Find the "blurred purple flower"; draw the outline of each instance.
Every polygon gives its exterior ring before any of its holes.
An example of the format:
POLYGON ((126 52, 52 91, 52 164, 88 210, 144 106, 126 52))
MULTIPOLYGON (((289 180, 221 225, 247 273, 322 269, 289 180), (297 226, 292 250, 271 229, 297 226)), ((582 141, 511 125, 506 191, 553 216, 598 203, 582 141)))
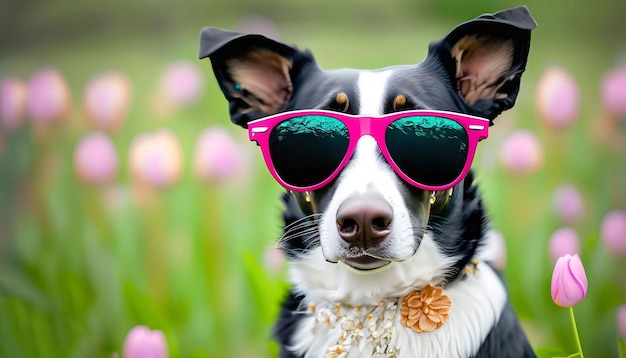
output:
POLYGON ((243 172, 246 166, 246 153, 237 141, 233 137, 228 130, 219 126, 214 126, 204 130, 199 136, 196 142, 193 160, 193 166, 195 175, 202 180, 208 182, 218 182, 230 180, 235 178, 243 172))
POLYGON ((168 350, 166 338, 162 332, 158 330, 151 330, 145 326, 134 326, 128 333, 125 339, 123 350, 123 358, 164 358, 168 356, 168 350))
POLYGON ((27 97, 26 106, 27 112, 33 122, 37 124, 53 123, 61 120, 69 114, 71 105, 71 95, 69 87, 66 80, 58 70, 49 68, 36 71, 31 77, 28 83, 27 97))
POLYGON ((175 107, 184 107, 189 106, 197 102, 204 92, 204 76, 198 66, 191 62, 186 60, 180 60, 172 63, 167 67, 162 75, 159 91, 160 94, 159 99, 165 101, 167 105, 175 107))
POLYGON ((94 132, 86 135, 79 141, 75 149, 74 156, 74 170, 79 179, 90 184, 103 184, 112 181, 118 173, 119 163, 118 153, 112 140, 106 134, 98 132, 94 132))
POLYGON ((268 17, 256 14, 248 14, 239 19, 235 27, 236 31, 244 33, 248 33, 261 34, 265 36, 276 40, 280 40, 280 31, 278 25, 272 20, 268 17))
POLYGON ((84 110, 88 120, 92 123, 94 127, 100 129, 108 131, 113 131, 119 129, 122 125, 127 115, 131 97, 130 83, 127 77, 121 73, 112 71, 99 74, 92 77, 85 86, 83 93, 84 110))
POLYGON ((626 343, 626 304, 624 304, 619 307, 618 308, 617 313, 617 317, 618 331, 621 338, 624 343, 626 343))
POLYGON ((535 102, 537 111, 540 118, 549 127, 555 129, 564 129, 570 127, 578 117, 580 104, 580 91, 575 79, 570 72, 559 66, 552 66, 545 71, 541 77, 537 86, 535 102))
POLYGON ((624 65, 611 71, 604 77, 601 89, 603 104, 606 110, 610 113, 620 116, 626 117, 626 65, 624 65))
POLYGON ((579 239, 577 232, 573 229, 569 227, 565 227, 556 230, 552 235, 549 240, 549 254, 552 260, 556 262, 559 258, 567 254, 573 255, 579 253, 580 246, 579 239))
POLYGON ((130 157, 129 162, 131 175, 141 184, 146 184, 155 188, 164 188, 172 186, 181 177, 183 170, 183 154, 180 142, 177 137, 172 131, 165 129, 161 129, 151 133, 147 133, 137 136, 132 142, 130 148, 130 157))
POLYGON ((588 287, 588 283, 585 271, 581 261, 577 254, 572 255, 566 254, 558 259, 554 267, 551 284, 551 295, 555 304, 562 307, 569 308, 581 302, 586 296, 588 287))
POLYGON ((534 133, 529 130, 521 129, 517 129, 510 133, 505 139, 500 151, 500 160, 506 170, 514 174, 525 174, 532 173, 540 169, 543 164, 544 158, 543 148, 539 140, 534 133))
POLYGON ((556 188, 553 194, 553 201, 556 213, 563 221, 569 224, 574 224, 581 218, 584 212, 584 206, 582 196, 576 187, 571 184, 564 184, 556 188))
POLYGON ((26 86, 25 82, 18 78, 14 77, 8 77, 0 80, 0 129, 8 132, 12 132, 20 128, 23 123, 27 92, 26 86))
POLYGON ((615 255, 622 255, 626 254, 626 211, 620 210, 615 210, 608 213, 604 218, 601 225, 601 231, 600 235, 603 243, 609 252, 615 255))

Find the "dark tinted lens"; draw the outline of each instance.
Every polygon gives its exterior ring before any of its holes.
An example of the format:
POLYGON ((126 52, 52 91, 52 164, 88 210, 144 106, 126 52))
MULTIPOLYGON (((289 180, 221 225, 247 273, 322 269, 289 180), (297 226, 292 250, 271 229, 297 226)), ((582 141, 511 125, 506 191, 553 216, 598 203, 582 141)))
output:
POLYGON ((397 166, 408 176, 419 183, 432 186, 439 186, 448 184, 455 180, 463 170, 468 154, 468 138, 464 127, 455 121, 444 118, 429 116, 413 116, 399 119, 391 123, 387 129, 385 137, 387 149, 397 166))
POLYGON ((304 116, 290 119, 281 123, 272 130, 269 141, 269 147, 272 160, 277 173, 287 183, 295 186, 302 187, 318 184, 329 177, 339 165, 347 152, 349 141, 348 130, 345 124, 335 119, 323 116, 304 116))

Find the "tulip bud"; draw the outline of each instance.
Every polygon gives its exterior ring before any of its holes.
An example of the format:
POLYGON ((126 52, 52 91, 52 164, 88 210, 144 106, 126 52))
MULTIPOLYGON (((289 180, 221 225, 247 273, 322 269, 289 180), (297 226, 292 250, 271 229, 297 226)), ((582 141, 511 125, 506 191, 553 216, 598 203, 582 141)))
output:
POLYGON ((226 181, 234 178, 243 171, 245 164, 245 153, 238 143, 226 129, 215 126, 204 130, 197 139, 193 159, 193 165, 195 174, 202 180, 208 182, 217 182, 226 181))
POLYGON ((549 252, 550 256, 553 261, 557 261, 561 257, 567 254, 573 255, 579 253, 579 239, 578 235, 575 230, 569 227, 565 227, 557 230, 553 233, 549 241, 549 252))
POLYGON ((534 133, 528 130, 518 129, 510 134, 505 140, 500 151, 500 160, 504 167, 510 172, 514 174, 526 174, 536 172, 543 164, 544 156, 542 146, 539 140, 534 133))
POLYGON ((164 358, 168 356, 168 349, 166 340, 164 334, 158 330, 151 330, 145 326, 136 326, 128 332, 124 343, 123 354, 123 358, 164 358))
POLYGON ((85 135, 79 142, 75 150, 74 157, 74 170, 79 179, 87 183, 94 184, 101 184, 109 182, 117 175, 119 164, 118 154, 114 144, 108 136, 102 133, 95 132, 85 135))
POLYGON ((160 86, 160 98, 175 107, 185 107, 193 104, 202 96, 204 89, 204 76, 198 66, 189 61, 181 60, 172 63, 166 69, 162 76, 160 86))
POLYGON ((572 125, 578 116, 580 104, 580 92, 577 84, 573 76, 565 69, 557 66, 553 66, 545 71, 538 84, 536 92, 536 106, 539 117, 543 120, 545 124, 554 129, 564 129, 572 125))
POLYGON ((93 77, 86 85, 83 94, 84 110, 87 118, 96 128, 108 131, 113 131, 119 129, 123 123, 127 115, 130 102, 130 85, 128 80, 123 74, 116 72, 107 72, 93 77))
POLYGON ((554 267, 551 285, 551 293, 554 303, 559 306, 567 308, 576 305, 584 299, 587 293, 588 283, 585 271, 581 261, 577 254, 571 255, 567 254, 558 259, 554 267))
POLYGON ((161 129, 153 133, 149 133, 138 136, 131 142, 129 163, 131 175, 140 183, 148 185, 155 188, 164 188, 172 186, 180 177, 183 171, 183 155, 181 146, 179 141, 175 134, 169 130, 161 129))
POLYGON ((626 211, 618 210, 614 210, 606 215, 603 220, 601 226, 601 233, 600 235, 603 243, 610 253, 617 255, 622 255, 626 254, 626 211))
POLYGON ((584 206, 582 196, 576 187, 570 184, 565 184, 558 187, 553 194, 553 200, 556 212, 563 221, 569 224, 574 224, 581 218, 584 212, 584 206))
POLYGON ((608 112, 621 116, 626 116, 626 66, 623 66, 612 71, 606 75, 602 83, 602 93, 603 105, 608 112))
POLYGON ((28 83, 27 106, 27 112, 34 123, 53 123, 61 120, 69 114, 71 103, 71 96, 69 86, 63 76, 58 70, 52 69, 43 69, 33 74, 28 83))
POLYGON ((22 125, 24 117, 27 92, 26 85, 23 81, 17 78, 7 78, 0 80, 0 129, 4 130, 8 132, 12 132, 18 129, 22 125))

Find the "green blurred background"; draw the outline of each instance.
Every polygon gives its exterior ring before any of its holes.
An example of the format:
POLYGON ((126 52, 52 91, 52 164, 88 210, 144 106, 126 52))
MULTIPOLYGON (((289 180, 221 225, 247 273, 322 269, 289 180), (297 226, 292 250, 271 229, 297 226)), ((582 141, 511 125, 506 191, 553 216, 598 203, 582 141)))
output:
MULTIPOLYGON (((66 78, 72 93, 72 109, 66 120, 42 135, 26 125, 17 131, 0 135, 0 357, 109 357, 122 350, 125 335, 133 326, 144 325, 164 331, 172 357, 275 357, 277 348, 268 338, 281 299, 287 288, 285 269, 269 251, 280 234, 280 187, 271 180, 259 154, 245 139, 243 131, 229 124, 227 105, 211 73, 209 61, 196 61, 199 30, 206 25, 235 29, 246 15, 257 14, 273 20, 283 41, 311 49, 322 67, 375 68, 423 60, 429 42, 441 38, 455 25, 486 12, 492 12, 521 4, 505 0, 465 1, 409 0, 387 1, 277 0, 155 1, 6 0, 0 3, 0 77, 15 76, 27 80, 34 71, 49 67, 57 68, 66 78), (71 161, 78 140, 91 129, 83 118, 82 89, 91 76, 112 69, 127 75, 133 94, 125 125, 111 136, 120 155, 120 171, 114 183, 103 187, 85 184, 75 177, 71 161), (133 186, 127 163, 130 144, 137 135, 163 127, 171 129, 181 141, 185 166, 182 178, 169 189, 142 191, 133 186), (198 179, 190 168, 196 139, 203 128, 223 124, 251 157, 248 171, 236 180, 206 182, 198 179), (163 71, 171 63, 181 59, 198 63, 206 79, 200 101, 175 111, 159 112, 153 100, 163 71)), ((542 356, 568 355, 576 350, 567 311, 553 304, 549 293, 553 263, 547 253, 548 240, 554 230, 565 225, 554 210, 552 191, 562 183, 574 183, 584 197, 584 216, 572 225, 581 238, 581 254, 589 279, 589 296, 575 308, 583 346, 589 358, 618 356, 615 307, 626 302, 626 257, 611 255, 602 244, 599 233, 603 216, 612 209, 626 209, 625 121, 620 121, 610 140, 595 134, 604 119, 601 95, 602 78, 626 59, 626 2, 619 0, 594 1, 530 1, 526 2, 539 25, 532 35, 531 53, 516 107, 497 120, 489 139, 481 144, 475 166, 494 226, 506 238, 508 255, 505 271, 512 301, 535 347, 542 356), (552 65, 562 66, 574 76, 581 92, 580 112, 574 125, 557 132, 540 123, 535 108, 535 89, 543 72, 552 65), (545 158, 542 168, 527 175, 509 173, 497 160, 497 150, 507 134, 517 128, 532 129, 541 141, 545 158)))

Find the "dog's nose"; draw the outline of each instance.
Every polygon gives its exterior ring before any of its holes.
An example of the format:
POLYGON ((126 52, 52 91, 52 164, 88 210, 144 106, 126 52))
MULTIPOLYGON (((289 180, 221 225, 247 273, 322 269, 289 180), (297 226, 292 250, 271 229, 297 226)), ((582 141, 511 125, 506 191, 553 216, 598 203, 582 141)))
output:
POLYGON ((393 216, 393 211, 391 206, 383 197, 378 194, 367 193, 352 196, 346 199, 338 208, 336 220, 338 232, 341 238, 346 242, 364 246, 365 247, 372 246, 381 241, 388 236, 391 231, 390 227, 393 216))

